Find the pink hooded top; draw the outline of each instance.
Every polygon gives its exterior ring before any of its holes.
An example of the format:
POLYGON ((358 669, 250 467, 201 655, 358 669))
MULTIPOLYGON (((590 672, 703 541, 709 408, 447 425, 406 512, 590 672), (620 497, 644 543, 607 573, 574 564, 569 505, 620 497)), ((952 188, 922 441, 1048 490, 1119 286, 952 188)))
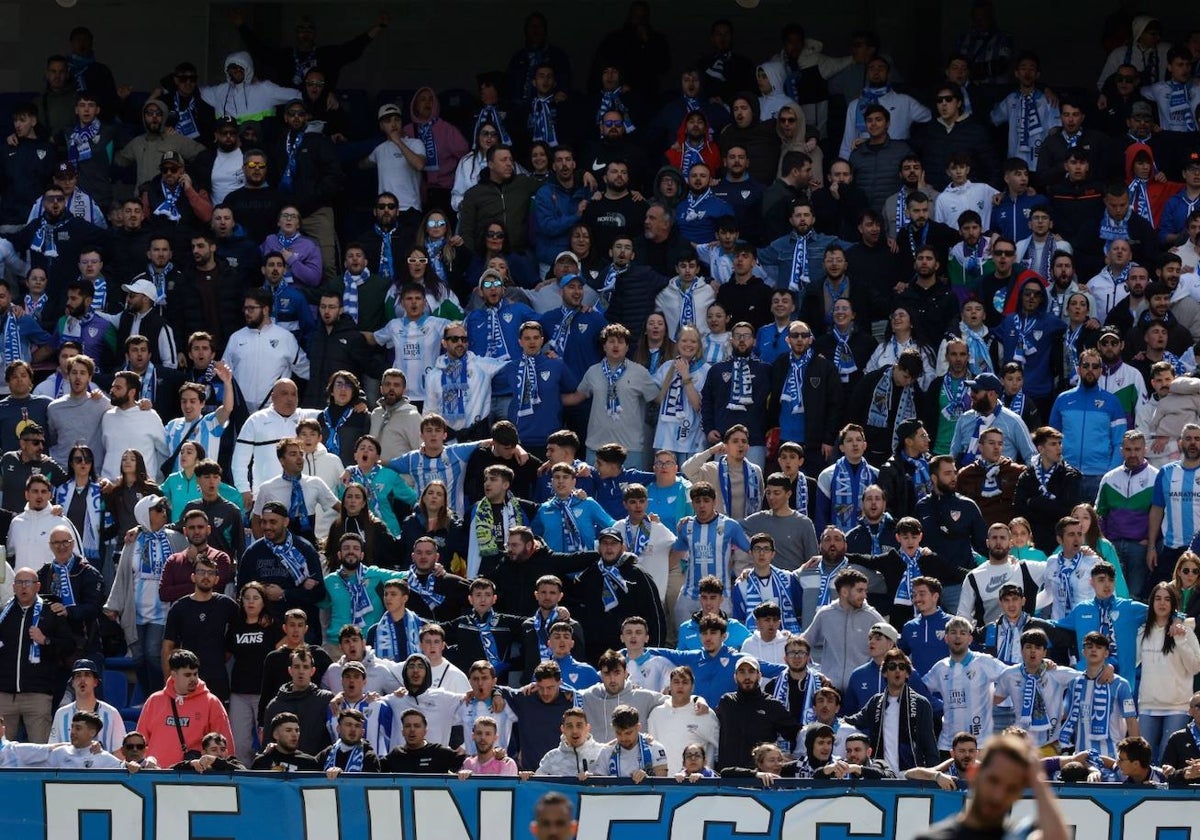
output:
POLYGON ((410 104, 410 122, 402 128, 404 135, 421 141, 425 145, 426 155, 425 179, 428 186, 450 190, 453 186, 458 160, 469 152, 469 144, 457 128, 440 118, 440 104, 433 89, 427 86, 416 91, 410 104), (434 94, 432 111, 429 119, 422 121, 417 118, 415 108, 417 99, 425 90, 434 94))

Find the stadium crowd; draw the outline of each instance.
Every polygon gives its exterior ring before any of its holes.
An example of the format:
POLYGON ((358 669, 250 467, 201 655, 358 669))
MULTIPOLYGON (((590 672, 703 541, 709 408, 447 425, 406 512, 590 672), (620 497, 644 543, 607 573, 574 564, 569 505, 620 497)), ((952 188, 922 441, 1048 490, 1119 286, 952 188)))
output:
POLYGON ((247 50, 229 54, 214 86, 184 60, 142 102, 99 61, 86 28, 71 32, 69 53, 47 58, 45 91, 15 108, 0 173, 0 334, 6 384, 0 406, 0 596, 0 765, 15 766, 294 770, 629 777, 910 778, 964 790, 982 741, 998 731, 1021 732, 1053 779, 1189 786, 1200 780, 1200 376, 1200 135, 1200 30, 1170 46, 1157 19, 1135 16, 1113 45, 1095 91, 1054 90, 979 1, 938 85, 906 91, 874 32, 854 32, 849 57, 832 57, 795 22, 782 27, 779 52, 758 63, 737 52, 732 23, 714 21, 708 51, 670 80, 671 42, 635 1, 623 26, 602 38, 585 80, 535 12, 506 70, 480 72, 476 102, 444 102, 431 86, 377 108, 377 130, 337 94, 338 76, 391 21, 385 14, 352 42, 320 46, 311 20, 301 19, 293 47, 274 47, 233 13, 247 50))

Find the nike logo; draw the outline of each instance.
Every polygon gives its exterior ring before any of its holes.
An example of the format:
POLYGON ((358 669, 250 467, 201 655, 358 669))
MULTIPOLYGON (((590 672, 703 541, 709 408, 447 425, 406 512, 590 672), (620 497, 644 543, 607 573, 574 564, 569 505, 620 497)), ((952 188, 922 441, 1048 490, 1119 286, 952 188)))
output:
POLYGON ((1002 577, 1000 578, 996 578, 988 583, 985 589, 985 594, 991 594, 996 592, 1007 583, 1007 577, 1002 577))

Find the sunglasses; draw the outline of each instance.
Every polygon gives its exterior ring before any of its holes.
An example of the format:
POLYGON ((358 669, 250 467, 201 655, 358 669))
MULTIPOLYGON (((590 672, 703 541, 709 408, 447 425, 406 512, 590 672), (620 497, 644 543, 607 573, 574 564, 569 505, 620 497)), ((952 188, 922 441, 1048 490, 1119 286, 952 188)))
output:
POLYGON ((623 125, 623 120, 603 120, 604 127, 609 128, 617 127, 623 125))
POLYGON ((1180 574, 1195 575, 1200 575, 1200 568, 1180 568, 1180 574))
POLYGON ((398 209, 398 203, 385 202, 387 203, 379 203, 374 206, 378 210, 394 210, 398 209))
POLYGON ((21 439, 26 443, 36 446, 42 447, 45 446, 45 439, 21 439))
POLYGON ((146 743, 131 743, 122 744, 122 748, 126 750, 142 750, 146 749, 147 745, 146 743))
POLYGON ((263 162, 253 161, 244 163, 244 167, 248 169, 265 169, 267 165, 263 162))
POLYGON ((1102 367, 1100 363, 1084 363, 1082 361, 1079 365, 1080 369, 1099 369, 1102 367))
POLYGON ((322 88, 326 85, 326 81, 314 80, 309 80, 304 83, 306 87, 313 87, 322 88))
POLYGON ((808 339, 813 337, 813 332, 789 332, 789 337, 792 338, 808 339))
POLYGON ((503 239, 506 237, 506 233, 502 231, 490 231, 485 234, 487 239, 503 239))
POLYGON ((418 264, 423 265, 428 263, 430 261, 424 257, 407 257, 407 263, 411 265, 418 264))
POLYGON ((942 96, 938 96, 935 101, 940 104, 955 101, 956 97, 949 95, 944 95, 942 96))
POLYGON ((502 280, 493 280, 490 279, 483 281, 480 285, 482 289, 502 288, 504 284, 502 280))
POLYGON ((71 463, 77 463, 82 464, 91 463, 92 459, 80 456, 76 456, 71 459, 71 463))
POLYGON ((889 662, 884 667, 884 671, 889 671, 901 670, 907 672, 911 672, 911 668, 908 664, 893 662, 889 662))
POLYGON ((1004 257, 1015 257, 1016 253, 1015 250, 1003 249, 1005 250, 993 250, 993 256, 1004 257))
POLYGON ((453 343, 464 343, 468 341, 467 336, 462 336, 456 335, 454 336, 448 336, 444 338, 445 341, 453 343))
POLYGON ((439 228, 443 228, 447 226, 447 223, 445 219, 431 219, 426 222, 427 228, 435 229, 439 228))
POLYGON ((792 117, 778 117, 777 120, 780 124, 793 124, 796 122, 796 118, 792 117))

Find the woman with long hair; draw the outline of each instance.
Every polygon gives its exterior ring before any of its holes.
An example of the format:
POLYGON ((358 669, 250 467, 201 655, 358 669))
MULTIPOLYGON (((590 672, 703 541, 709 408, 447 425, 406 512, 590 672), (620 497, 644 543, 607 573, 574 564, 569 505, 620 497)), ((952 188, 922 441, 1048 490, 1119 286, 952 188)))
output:
MULTIPOLYGON (((204 446, 197 441, 187 441, 181 445, 177 460, 178 470, 169 475, 161 485, 161 494, 166 497, 177 520, 181 520, 185 506, 189 503, 200 499, 202 495, 195 472, 197 464, 207 457, 204 446)), ((223 482, 219 486, 220 496, 241 509, 243 502, 241 494, 232 486, 223 482)))
POLYGON ((100 481, 100 486, 106 508, 109 515, 105 517, 102 535, 106 540, 116 539, 115 552, 119 555, 123 545, 123 536, 131 529, 138 526, 133 510, 139 500, 146 495, 161 493, 159 486, 150 479, 143 455, 137 449, 125 449, 121 455, 120 466, 121 475, 117 482, 100 481))
MULTIPOLYGON (((1200 624, 1200 556, 1189 549, 1181 554, 1175 565, 1170 585, 1175 592, 1179 602, 1179 610, 1196 625, 1200 624)), ((1194 690, 1200 691, 1200 674, 1197 674, 1193 681, 1194 690)), ((1200 641, 1200 625, 1193 630, 1200 641)))
POLYGON ((1167 740, 1171 734, 1189 723, 1189 706, 1193 692, 1193 679, 1200 670, 1200 644, 1194 631, 1179 614, 1180 604, 1173 585, 1160 581, 1151 591, 1146 621, 1139 633, 1139 653, 1141 676, 1138 682, 1139 727, 1141 736, 1151 744, 1154 763, 1159 762, 1167 740))
POLYGON ((710 365, 715 365, 732 357, 731 341, 731 318, 724 306, 715 302, 708 307, 705 318, 707 333, 702 334, 703 359, 710 365))
POLYGON ((701 421, 701 391, 710 368, 702 354, 702 340, 699 330, 691 324, 679 329, 676 339, 676 356, 672 362, 663 364, 653 376, 661 388, 656 402, 659 406, 654 443, 654 450, 666 449, 675 452, 680 463, 705 448, 705 437, 701 421))
POLYGON ((1032 541, 1032 525, 1025 517, 1013 517, 1009 524, 1011 539, 1009 555, 1015 560, 1033 560, 1043 563, 1047 561, 1047 555, 1035 547, 1032 541))
POLYGON ((462 239, 450 230, 447 216, 442 211, 435 209, 426 213, 417 229, 414 240, 416 248, 422 249, 429 261, 422 282, 426 289, 427 305, 430 314, 453 319, 457 317, 452 314, 456 306, 461 312, 461 303, 458 295, 465 292, 464 281, 469 254, 458 251, 463 243, 462 239), (443 307, 451 314, 442 314, 443 307))
POLYGON ((239 608, 238 619, 227 629, 226 650, 232 657, 229 712, 230 723, 237 754, 246 764, 253 759, 257 737, 257 713, 262 684, 262 669, 265 658, 278 644, 283 636, 282 626, 274 621, 268 607, 265 587, 257 581, 249 581, 242 586, 238 596, 239 608))
POLYGON ((404 317, 404 312, 401 302, 401 289, 408 283, 415 283, 425 289, 427 313, 442 317, 457 319, 462 317, 462 311, 457 297, 449 287, 442 284, 430 266, 431 259, 421 245, 413 245, 406 253, 403 264, 397 270, 396 279, 385 295, 385 312, 392 317, 404 317))
POLYGON ((402 523, 400 540, 402 553, 405 558, 411 557, 412 548, 419 537, 432 537, 438 546, 440 560, 447 570, 460 575, 465 574, 468 551, 468 536, 464 523, 448 506, 447 486, 443 481, 436 479, 429 482, 422 491, 413 511, 402 523))
POLYGON ((924 373, 919 384, 925 389, 933 379, 936 366, 931 350, 918 339, 915 333, 915 312, 909 306, 902 304, 893 307, 889 319, 882 341, 871 357, 864 373, 869 373, 896 362, 904 349, 915 348, 921 352, 924 365, 924 373))
POLYGON ((611 258, 606 254, 595 252, 593 236, 587 224, 580 222, 571 227, 568 234, 568 250, 576 256, 581 268, 581 273, 594 279, 608 264, 611 258))
POLYGON ((402 565, 398 550, 398 543, 382 520, 370 511, 368 491, 363 484, 351 481, 342 488, 342 508, 330 529, 325 545, 325 554, 330 570, 340 567, 340 562, 337 558, 340 539, 344 533, 357 533, 364 539, 364 556, 371 558, 372 564, 386 568, 398 568, 402 565))
POLYGON ((366 406, 366 397, 358 378, 351 372, 339 369, 330 376, 326 389, 327 405, 317 416, 321 428, 322 442, 329 453, 340 458, 345 467, 354 464, 354 448, 358 439, 370 431, 370 415, 368 411, 355 410, 360 404, 366 406))
POLYGON ((539 281, 537 264, 532 256, 513 251, 510 244, 510 237, 504 225, 496 220, 485 224, 479 243, 467 243, 473 254, 466 276, 477 286, 478 279, 486 268, 490 267, 489 260, 498 257, 503 257, 507 264, 513 282, 524 289, 534 289, 539 281))
POLYGON ((1084 544, 1092 548, 1106 561, 1113 565, 1115 570, 1115 594, 1120 597, 1130 598, 1129 588, 1115 547, 1102 533, 1099 517, 1093 504, 1089 502, 1080 502, 1072 510, 1070 515, 1080 520, 1084 530, 1084 544))
MULTIPOLYGON (((500 133, 496 125, 490 121, 481 121, 476 126, 471 152, 459 159, 455 173, 454 185, 451 192, 451 210, 458 212, 466 192, 479 183, 480 175, 487 166, 486 157, 488 150, 500 143, 500 133)), ((523 174, 524 170, 518 166, 517 171, 523 174)))
POLYGON ((80 550, 86 560, 101 570, 101 537, 105 516, 100 485, 96 475, 94 453, 88 445, 77 444, 69 450, 68 463, 72 478, 55 488, 53 496, 54 503, 62 507, 63 515, 72 522, 81 540, 80 550))
MULTIPOLYGON (((543 141, 536 141, 531 144, 529 152, 529 168, 527 174, 536 179, 545 182, 552 176, 551 166, 553 155, 553 148, 543 141)), ((518 172, 525 172, 521 167, 517 165, 518 172)))
POLYGON ((645 367, 653 375, 661 365, 674 358, 676 354, 675 343, 670 339, 665 315, 661 312, 655 311, 648 316, 642 335, 630 359, 645 367))

